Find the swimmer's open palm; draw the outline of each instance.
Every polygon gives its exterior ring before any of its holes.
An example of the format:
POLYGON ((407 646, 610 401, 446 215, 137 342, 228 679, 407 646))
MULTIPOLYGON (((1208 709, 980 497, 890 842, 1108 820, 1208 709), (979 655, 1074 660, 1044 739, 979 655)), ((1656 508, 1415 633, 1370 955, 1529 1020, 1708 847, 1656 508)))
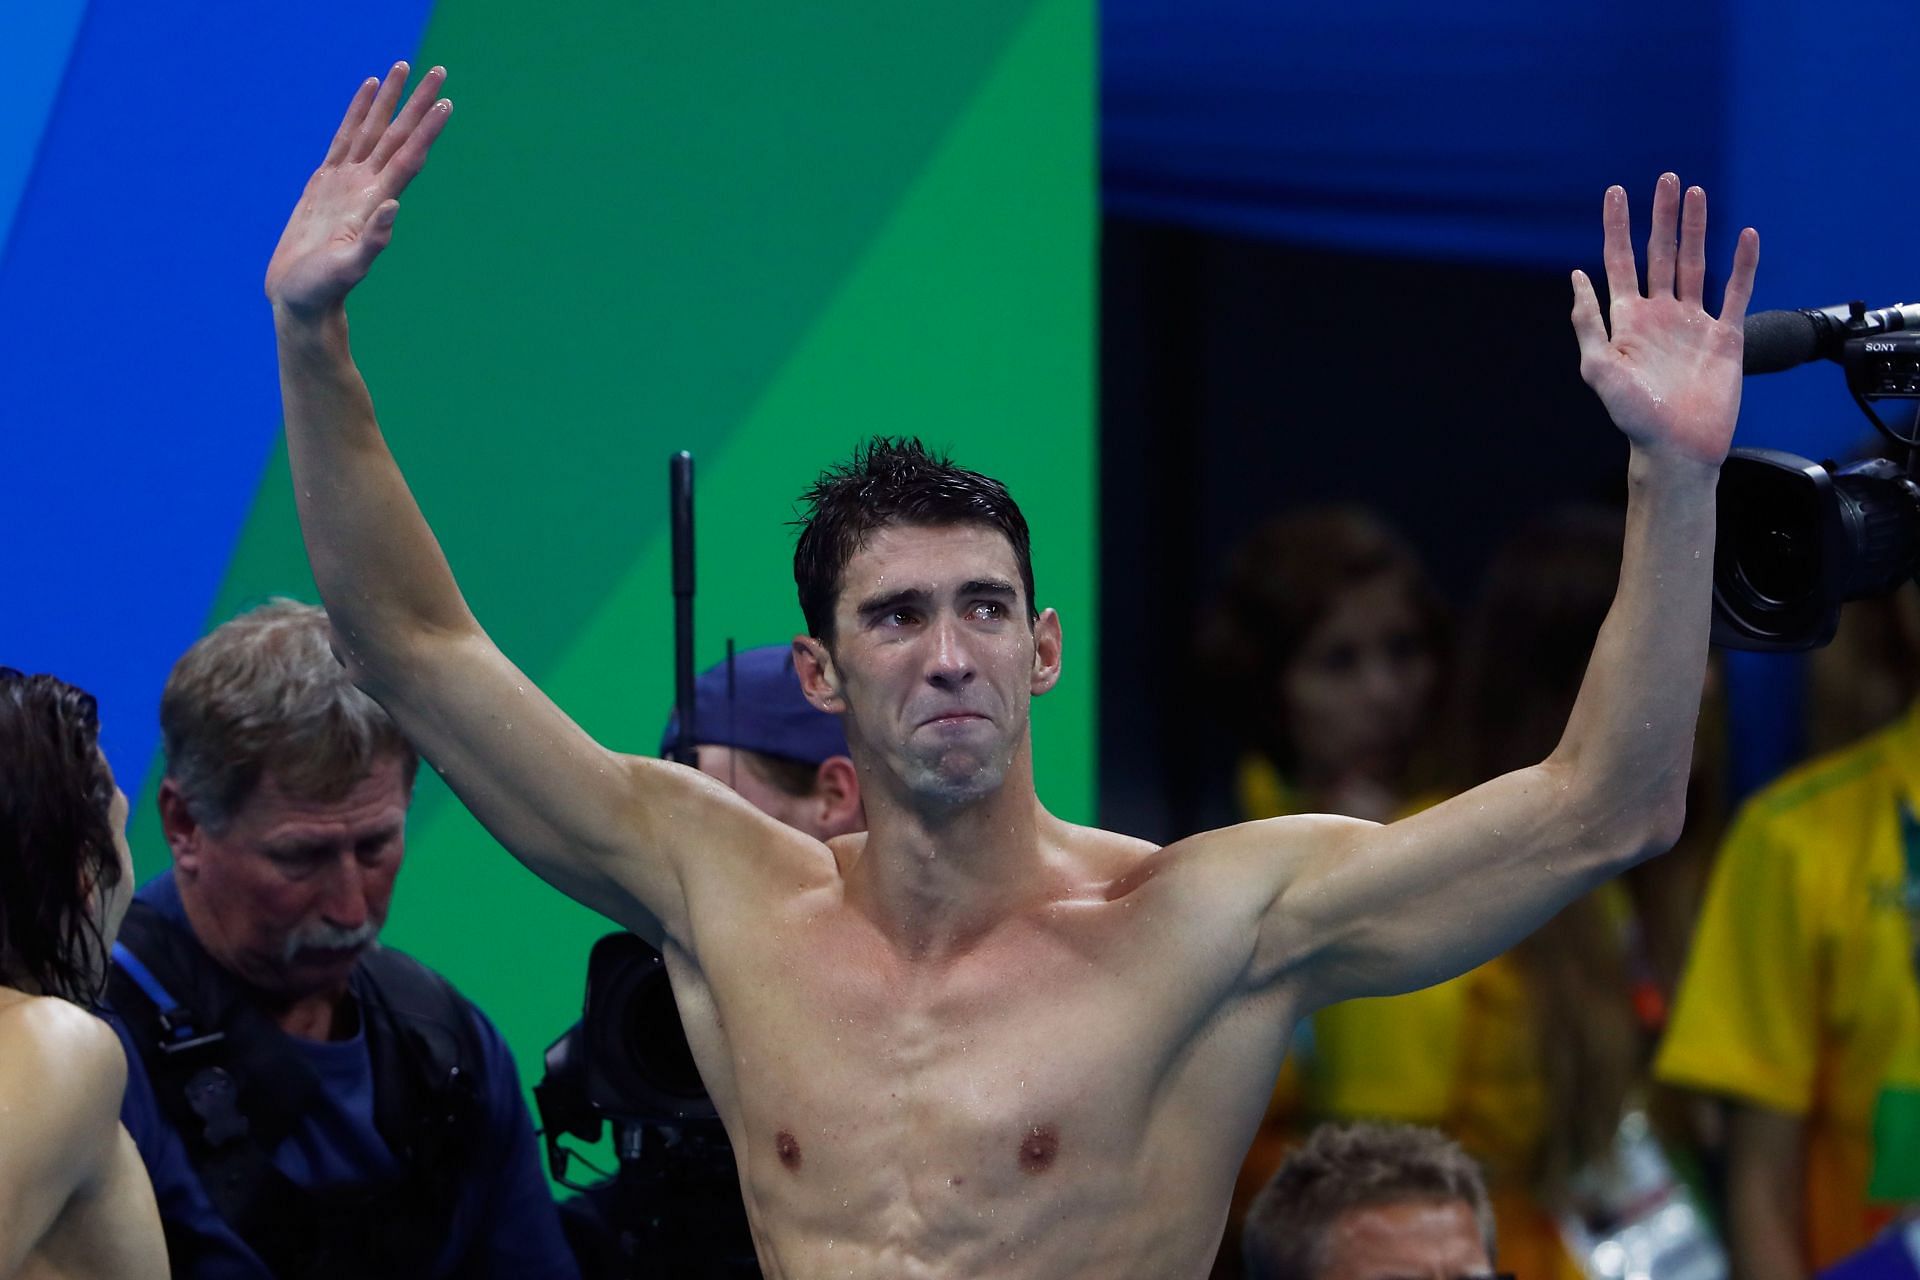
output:
POLYGON ((1580 348, 1582 376, 1600 397, 1614 421, 1636 446, 1717 467, 1730 445, 1741 394, 1744 319, 1758 258, 1758 235, 1751 227, 1741 231, 1718 319, 1703 309, 1706 200, 1698 186, 1686 192, 1683 215, 1678 178, 1666 173, 1656 187, 1648 247, 1646 287, 1643 295, 1630 239, 1627 194, 1617 186, 1607 190, 1604 205, 1604 258, 1610 305, 1604 322, 1593 286, 1583 271, 1573 272, 1573 322, 1580 348))
POLYGON ((369 270, 371 262, 390 241, 400 194, 424 166, 430 148, 447 121, 452 103, 435 97, 446 73, 439 66, 428 71, 397 117, 393 114, 409 70, 403 61, 392 67, 383 81, 367 80, 354 95, 323 162, 308 182, 266 269, 265 291, 275 306, 296 314, 313 314, 338 305, 369 270))

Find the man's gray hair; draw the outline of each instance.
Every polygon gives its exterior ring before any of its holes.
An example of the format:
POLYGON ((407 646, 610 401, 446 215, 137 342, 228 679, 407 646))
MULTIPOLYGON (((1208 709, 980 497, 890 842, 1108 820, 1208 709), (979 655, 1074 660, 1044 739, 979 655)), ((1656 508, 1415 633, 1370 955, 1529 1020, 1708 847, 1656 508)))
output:
POLYGON ((306 798, 329 802, 341 798, 384 757, 400 758, 409 788, 417 771, 418 756, 382 708, 352 683, 332 650, 330 625, 322 608, 277 597, 217 627, 188 650, 174 666, 162 695, 160 715, 167 774, 196 820, 219 832, 245 803, 268 771, 289 791, 306 798))
POLYGON ((1358 1208, 1409 1202, 1462 1201, 1473 1211, 1490 1261, 1495 1255, 1495 1219, 1479 1167, 1453 1140, 1433 1129, 1404 1125, 1357 1123, 1321 1125, 1286 1159, 1252 1203, 1243 1225, 1242 1250, 1247 1280, 1316 1280, 1326 1267, 1329 1230, 1343 1213, 1358 1208))

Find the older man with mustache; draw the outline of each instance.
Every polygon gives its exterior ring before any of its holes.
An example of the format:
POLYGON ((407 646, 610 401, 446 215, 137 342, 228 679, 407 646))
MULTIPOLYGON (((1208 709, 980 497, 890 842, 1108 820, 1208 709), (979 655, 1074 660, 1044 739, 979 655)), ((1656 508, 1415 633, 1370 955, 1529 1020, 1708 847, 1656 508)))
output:
POLYGON ((121 934, 110 989, 132 1070, 123 1115, 155 1182, 176 1276, 207 1280, 274 1277, 577 1277, 541 1173, 513 1062, 483 1014, 429 968, 377 943, 401 863, 417 756, 387 715, 349 683, 332 653, 327 619, 319 609, 281 599, 237 617, 205 636, 176 665, 161 700, 167 770, 157 798, 173 867, 140 889, 121 934))

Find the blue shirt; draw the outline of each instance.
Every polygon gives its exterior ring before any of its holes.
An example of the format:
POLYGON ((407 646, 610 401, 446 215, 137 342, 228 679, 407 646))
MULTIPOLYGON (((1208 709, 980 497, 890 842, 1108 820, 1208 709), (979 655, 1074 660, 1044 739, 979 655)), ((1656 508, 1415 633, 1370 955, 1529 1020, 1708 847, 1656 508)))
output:
MULTIPOLYGON (((576 1280, 580 1274, 566 1243, 544 1178, 513 1060, 495 1027, 468 1003, 483 1055, 480 1076, 485 1134, 472 1144, 443 1246, 428 1280, 576 1280)), ((273 1163, 297 1185, 318 1188, 381 1180, 399 1169, 374 1121, 374 1074, 363 1033, 348 1040, 324 1042, 288 1037, 315 1071, 323 1099, 273 1153, 273 1163)), ((187 1157, 186 1148, 161 1109, 129 1029, 117 1018, 111 1020, 125 1045, 130 1070, 121 1115, 145 1162, 169 1236, 192 1235, 199 1259, 190 1270, 174 1270, 179 1280, 270 1280, 271 1271, 218 1214, 187 1157)), ((141 887, 136 896, 173 922, 190 928, 170 870, 141 887)))

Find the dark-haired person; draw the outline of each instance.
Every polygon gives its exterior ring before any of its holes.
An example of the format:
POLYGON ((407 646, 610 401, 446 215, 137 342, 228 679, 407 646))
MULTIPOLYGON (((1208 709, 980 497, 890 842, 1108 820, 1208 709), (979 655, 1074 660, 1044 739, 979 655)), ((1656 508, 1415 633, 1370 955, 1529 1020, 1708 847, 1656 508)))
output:
POLYGON ((100 998, 110 947, 127 906, 132 872, 125 836, 127 804, 99 747, 97 708, 93 697, 53 677, 0 667, 0 1280, 55 1277, 89 1280, 158 1280, 169 1271, 152 1189, 119 1113, 128 1068, 112 1029, 88 1009, 100 998))
MULTIPOLYGON (((856 773, 839 719, 812 706, 801 687, 790 644, 747 649, 703 672, 695 682, 693 741, 699 769, 729 786, 760 811, 823 842, 865 829, 866 822, 856 773)), ((661 755, 666 757, 678 734, 678 712, 671 714, 663 736, 661 755)))
POLYGON ((1401 814, 1420 780, 1410 776, 1428 731, 1449 647, 1446 612, 1417 555, 1379 516, 1361 506, 1331 505, 1299 508, 1265 521, 1235 548, 1221 594, 1200 628, 1198 656, 1223 722, 1231 726, 1243 749, 1234 780, 1235 809, 1242 820, 1322 812, 1385 821, 1401 814))
POLYGON ((475 621, 387 449, 349 349, 344 299, 388 242, 400 195, 448 118, 437 67, 398 112, 406 66, 357 93, 268 264, 291 462, 308 554, 348 664, 499 840, 548 881, 663 949, 697 1062, 733 1141, 763 1269, 775 1276, 1195 1277, 1210 1264, 1240 1156, 1261 1114, 1292 1022, 1329 1001, 1422 986, 1486 960, 1603 878, 1666 847, 1677 833, 1706 652, 1715 481, 1733 430, 1741 384, 1741 322, 1759 249, 1743 232, 1719 321, 1702 310, 1705 196, 1663 176, 1655 194, 1645 297, 1640 293, 1622 189, 1603 203, 1612 337, 1584 273, 1573 276, 1582 371, 1632 442, 1632 502, 1620 594, 1569 727, 1550 759, 1391 826, 1324 816, 1285 818, 1204 834, 1167 848, 1054 819, 1034 795, 1028 708, 1062 673, 1062 622, 1036 603, 1025 522, 1002 486, 903 442, 876 440, 815 485, 794 562, 808 633, 793 642, 801 683, 816 706, 841 714, 862 787, 869 831, 824 845, 774 821, 701 772, 603 749, 516 670, 475 621))
POLYGON ((172 669, 160 700, 165 771, 157 801, 173 865, 139 889, 114 954, 111 997, 132 1069, 123 1113, 154 1183, 177 1277, 205 1280, 292 1278, 571 1280, 578 1276, 542 1173, 513 1061, 494 1026, 441 976, 378 940, 401 864, 417 756, 386 714, 349 682, 333 654, 327 619, 319 608, 278 599, 225 622, 193 645, 172 669))
POLYGON ((1416 1126, 1357 1123, 1320 1125, 1284 1161, 1254 1199, 1245 1224, 1241 1247, 1248 1280, 1491 1280, 1495 1253, 1495 1218, 1479 1167, 1457 1144, 1436 1130, 1416 1126))

